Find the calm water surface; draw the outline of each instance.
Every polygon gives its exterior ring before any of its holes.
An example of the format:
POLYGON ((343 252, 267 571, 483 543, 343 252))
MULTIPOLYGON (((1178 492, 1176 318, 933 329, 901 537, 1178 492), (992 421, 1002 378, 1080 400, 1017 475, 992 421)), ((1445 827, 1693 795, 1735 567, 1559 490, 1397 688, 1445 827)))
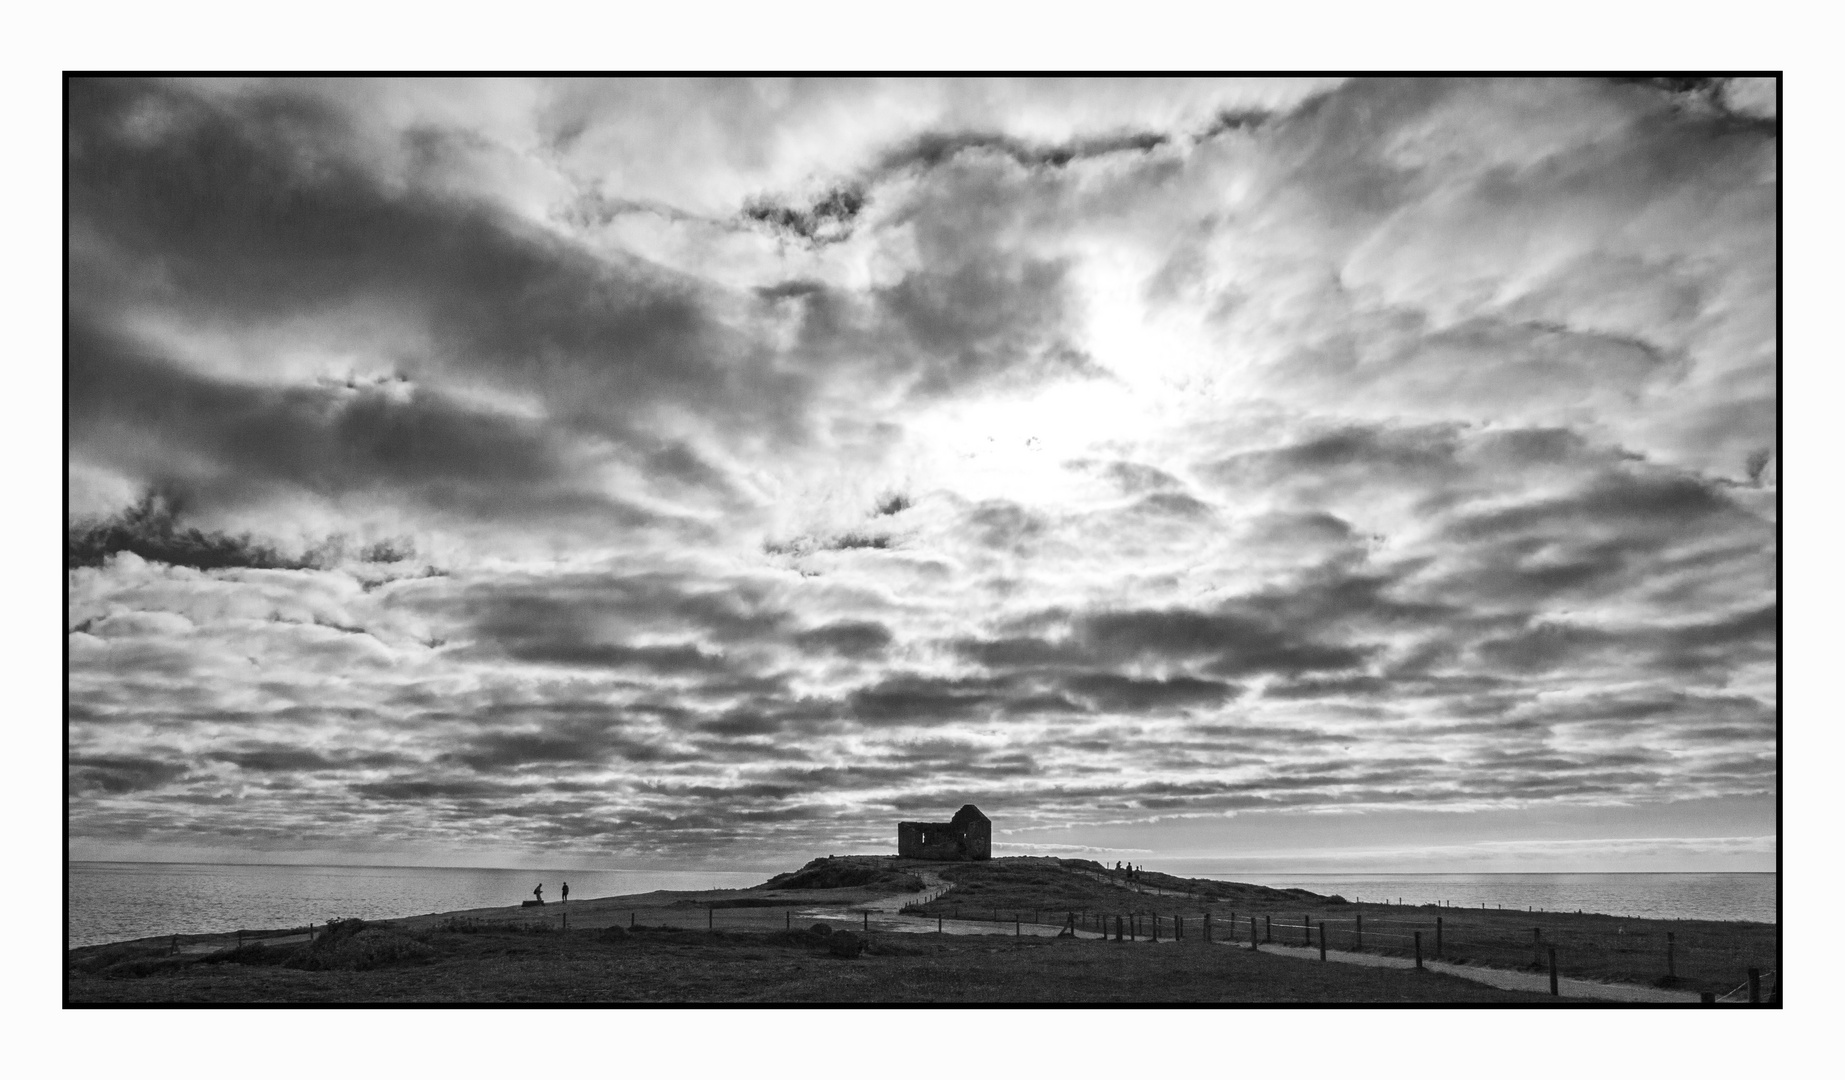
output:
MULTIPOLYGON (((578 900, 668 889, 744 888, 764 882, 771 874, 760 871, 604 871, 397 867, 78 862, 69 864, 69 947, 176 933, 199 933, 298 926, 334 918, 388 918, 481 907, 512 905, 530 896, 533 885, 543 881, 547 900, 555 900, 565 880, 578 900)), ((1458 906, 1593 912, 1647 918, 1776 921, 1776 874, 1201 874, 1197 876, 1339 895, 1368 902, 1449 903, 1458 906)))
POLYGON ((546 900, 557 900, 561 884, 568 880, 573 898, 580 899, 671 889, 741 888, 759 884, 772 875, 764 872, 522 870, 462 868, 247 865, 171 863, 74 862, 67 865, 69 888, 68 947, 176 933, 201 933, 299 926, 335 918, 388 918, 481 907, 512 905, 530 897, 533 886, 543 881, 546 900))
POLYGON ((1778 881, 1775 873, 1586 873, 1500 873, 1496 874, 1307 874, 1285 875, 1247 874, 1203 874, 1197 876, 1284 888, 1296 888, 1368 902, 1417 904, 1442 902, 1464 907, 1501 907, 1508 910, 1584 911, 1640 918, 1726 920, 1777 922, 1778 881))

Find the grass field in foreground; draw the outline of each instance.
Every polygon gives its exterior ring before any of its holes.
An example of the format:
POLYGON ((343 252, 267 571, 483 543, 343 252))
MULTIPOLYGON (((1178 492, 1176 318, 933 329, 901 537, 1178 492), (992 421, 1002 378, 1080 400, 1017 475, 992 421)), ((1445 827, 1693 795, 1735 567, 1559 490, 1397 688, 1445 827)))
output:
POLYGON ((420 950, 374 970, 304 970, 228 962, 179 964, 128 978, 68 971, 67 996, 70 1004, 189 1003, 815 1003, 1494 1003, 1536 1005, 1556 1003, 1549 996, 1502 991, 1431 972, 1318 963, 1227 948, 1022 938, 873 936, 870 952, 850 959, 836 956, 806 934, 645 929, 618 937, 593 930, 541 933, 489 927, 468 933, 386 931, 416 942, 420 950))

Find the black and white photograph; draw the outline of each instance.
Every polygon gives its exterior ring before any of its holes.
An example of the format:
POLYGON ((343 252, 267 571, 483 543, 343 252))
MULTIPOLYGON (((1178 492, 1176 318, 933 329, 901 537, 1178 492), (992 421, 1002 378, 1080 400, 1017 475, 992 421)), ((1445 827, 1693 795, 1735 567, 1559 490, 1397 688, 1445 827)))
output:
POLYGON ((1770 72, 1247 75, 156 75, 69 71, 63 79, 64 837, 62 1000, 66 1009, 292 1006, 1176 1007, 1190 1026, 1219 1006, 1550 1010, 1781 1007, 1781 76, 1770 72))

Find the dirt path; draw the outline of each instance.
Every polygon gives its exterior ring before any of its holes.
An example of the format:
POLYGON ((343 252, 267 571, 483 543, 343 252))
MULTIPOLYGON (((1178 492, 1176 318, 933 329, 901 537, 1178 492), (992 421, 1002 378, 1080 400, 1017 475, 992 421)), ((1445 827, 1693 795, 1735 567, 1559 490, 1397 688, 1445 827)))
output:
MULTIPOLYGON (((955 884, 943 880, 937 872, 926 870, 911 871, 923 881, 925 888, 922 893, 907 893, 877 898, 848 906, 820 906, 798 909, 802 918, 845 921, 861 928, 867 926, 874 931, 902 933, 1055 937, 1061 932, 1062 925, 967 920, 902 914, 902 910, 909 905, 927 903, 952 890, 955 884)), ((1092 939, 1106 936, 1080 929, 1077 936, 1092 939)))
MULTIPOLYGON (((1697 1004, 1700 999, 1697 993, 1560 977, 1558 981, 1559 996, 1634 1003, 1697 1004)), ((1502 989, 1542 993, 1549 993, 1549 975, 1428 960, 1424 960, 1424 968, 1502 989)), ((1377 967, 1409 968, 1415 966, 1412 959, 1375 954, 1327 950, 1327 961, 1377 967)), ((1307 960, 1319 960, 1318 949, 1269 943, 1262 945, 1261 951, 1307 960)), ((1245 943, 1235 947, 1249 948, 1245 943)))

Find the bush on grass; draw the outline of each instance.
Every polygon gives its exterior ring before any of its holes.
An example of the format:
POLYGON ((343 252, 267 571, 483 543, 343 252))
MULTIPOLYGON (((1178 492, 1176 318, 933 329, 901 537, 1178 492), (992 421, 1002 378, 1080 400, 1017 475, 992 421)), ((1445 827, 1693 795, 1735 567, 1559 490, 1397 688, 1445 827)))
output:
POLYGON ((312 971, 325 970, 366 971, 428 959, 435 955, 435 950, 424 942, 395 928, 368 925, 361 919, 330 920, 326 930, 309 945, 293 951, 283 962, 286 967, 312 971))
POLYGON ((847 930, 840 930, 828 935, 827 947, 832 956, 849 959, 857 957, 864 949, 864 942, 857 933, 847 930))

